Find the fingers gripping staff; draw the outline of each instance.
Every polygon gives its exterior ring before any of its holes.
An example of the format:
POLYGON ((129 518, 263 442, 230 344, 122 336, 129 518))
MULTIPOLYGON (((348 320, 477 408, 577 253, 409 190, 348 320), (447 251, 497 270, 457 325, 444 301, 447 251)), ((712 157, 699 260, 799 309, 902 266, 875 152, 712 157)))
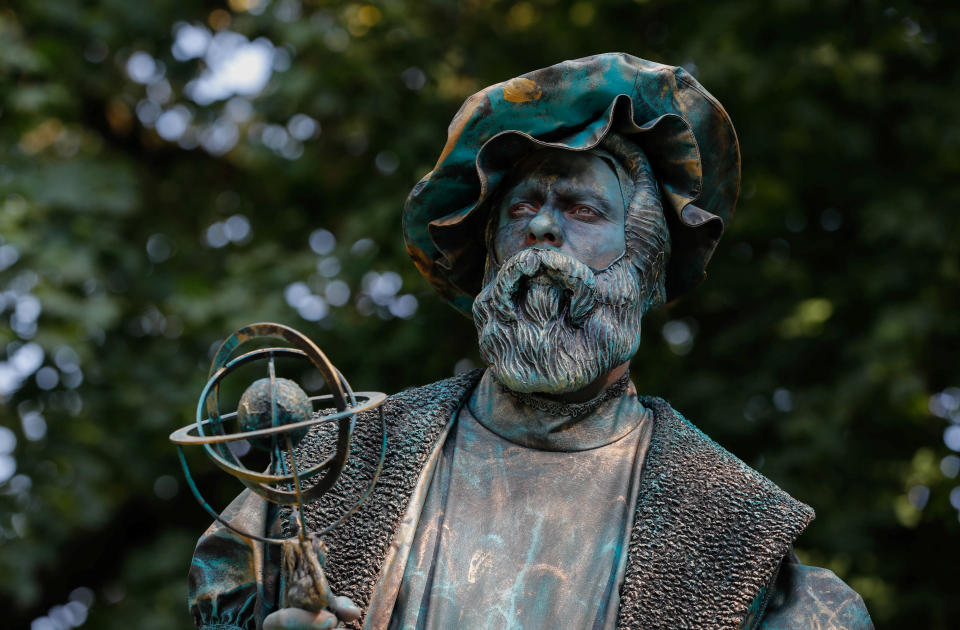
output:
POLYGON ((265 630, 290 628, 321 629, 359 617, 360 611, 349 599, 332 595, 324 571, 327 548, 319 537, 345 521, 369 497, 380 473, 386 448, 386 431, 381 414, 382 445, 376 475, 355 504, 336 521, 317 531, 310 531, 303 517, 303 506, 322 497, 334 484, 347 462, 356 414, 378 408, 386 396, 378 392, 354 392, 345 378, 311 340, 294 329, 273 322, 248 325, 230 335, 218 349, 197 405, 196 422, 171 433, 170 440, 175 443, 188 485, 203 508, 222 525, 245 538, 282 546, 281 576, 282 580, 281 609, 265 619, 265 630), (209 505, 194 482, 182 447, 199 445, 214 464, 243 483, 251 491, 276 505, 291 505, 297 534, 289 538, 270 538, 236 528, 209 505), (298 464, 295 446, 314 425, 334 422, 337 426, 336 443, 330 456, 304 470, 298 464), (259 360, 267 362, 267 376, 252 383, 242 394, 236 411, 221 413, 220 384, 240 367, 259 360), (308 396, 295 381, 278 377, 275 359, 279 357, 306 359, 319 371, 329 394, 308 396), (270 455, 266 472, 253 471, 242 462, 243 442, 270 455), (239 347, 268 339, 281 340, 289 345, 259 348, 239 355, 239 347), (322 411, 334 407, 333 413, 322 411))

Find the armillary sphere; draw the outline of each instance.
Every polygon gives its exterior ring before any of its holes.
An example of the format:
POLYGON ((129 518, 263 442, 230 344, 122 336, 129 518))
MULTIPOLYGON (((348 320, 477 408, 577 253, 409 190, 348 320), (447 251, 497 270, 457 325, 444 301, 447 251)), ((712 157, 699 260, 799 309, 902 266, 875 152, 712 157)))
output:
POLYGON ((235 331, 219 347, 197 405, 196 422, 172 432, 169 439, 177 445, 179 458, 190 489, 207 512, 220 523, 242 536, 268 543, 283 544, 296 538, 277 539, 239 530, 220 516, 206 501, 194 482, 183 450, 184 446, 199 445, 217 466, 240 481, 253 492, 276 504, 296 506, 299 523, 298 540, 324 533, 340 524, 354 512, 371 493, 381 470, 386 448, 386 430, 381 412, 382 444, 380 458, 373 481, 349 511, 337 521, 319 532, 308 533, 303 517, 303 506, 319 498, 331 488, 344 468, 349 451, 356 414, 378 408, 387 396, 379 392, 354 392, 347 381, 317 346, 303 334, 289 327, 274 323, 256 323, 235 331), (298 466, 295 450, 296 443, 316 424, 337 422, 337 438, 334 452, 321 462, 305 470, 298 466), (237 410, 221 414, 220 401, 220 383, 235 369, 258 360, 267 360, 267 376, 251 384, 243 393, 237 410), (294 357, 308 360, 320 373, 330 393, 309 397, 294 381, 277 377, 275 363, 276 357, 294 357), (229 445, 244 440, 270 454, 270 465, 264 473, 247 468, 229 445), (260 348, 238 355, 240 346, 264 339, 283 340, 291 346, 260 348), (322 410, 336 408, 331 414, 322 410))

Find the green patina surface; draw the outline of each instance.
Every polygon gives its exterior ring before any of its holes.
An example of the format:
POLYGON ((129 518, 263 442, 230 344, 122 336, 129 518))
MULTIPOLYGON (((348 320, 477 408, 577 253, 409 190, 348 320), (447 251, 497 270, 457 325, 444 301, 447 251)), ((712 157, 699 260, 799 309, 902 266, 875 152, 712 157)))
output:
MULTIPOLYGON (((798 564, 788 547, 809 516, 805 508, 719 447, 660 399, 642 396, 641 403, 655 412, 654 432, 641 479, 618 616, 618 628, 732 627, 772 630, 791 628, 834 628, 846 630, 873 630, 869 615, 860 597, 830 571, 798 564), (679 555, 676 540, 700 540, 679 555)), ((477 377, 468 375, 398 394, 385 403, 395 445, 384 471, 386 482, 354 519, 331 533, 330 579, 335 592, 348 595, 365 608, 378 575, 383 553, 439 431, 458 407, 455 403, 472 390, 477 377)), ((207 630, 251 630, 276 606, 279 560, 275 553, 246 542, 216 524, 199 540, 190 574, 190 609, 198 627, 207 630)), ((224 514, 237 525, 277 535, 282 522, 261 499, 245 492, 224 514)), ((365 424, 360 422, 352 473, 358 473, 378 446, 377 436, 364 434, 365 424)), ((324 507, 338 512, 336 503, 324 507)))

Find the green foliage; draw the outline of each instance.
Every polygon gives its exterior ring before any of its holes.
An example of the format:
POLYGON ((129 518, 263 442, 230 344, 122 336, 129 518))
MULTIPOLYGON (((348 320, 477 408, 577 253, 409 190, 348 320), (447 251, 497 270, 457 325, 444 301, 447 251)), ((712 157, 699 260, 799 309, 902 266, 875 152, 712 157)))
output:
MULTIPOLYGON (((567 58, 615 50, 689 68, 728 108, 740 135, 744 164, 741 206, 710 267, 710 278, 693 296, 650 317, 633 373, 640 391, 663 395, 726 447, 816 509, 820 516, 799 542, 801 558, 833 569, 864 595, 879 627, 948 628, 960 613, 955 596, 960 489, 944 433, 958 416, 960 275, 960 162, 957 87, 960 14, 932 3, 814 0, 704 2, 649 0, 381 0, 363 3, 236 0, 196 3, 47 0, 7 4, 0 17, 0 312, 0 417, 15 439, 0 431, 0 598, 12 627, 24 627, 87 586, 95 595, 87 626, 99 628, 188 628, 183 593, 192 544, 208 522, 183 485, 167 434, 191 420, 213 343, 241 324, 264 319, 288 323, 314 337, 357 389, 392 391, 449 376, 460 360, 477 362, 472 324, 438 301, 408 261, 399 234, 399 210, 411 186, 429 169, 443 144, 446 126, 465 96, 482 87, 567 58), (223 99, 204 98, 193 81, 214 67, 175 49, 182 25, 240 34, 273 52, 273 72, 260 92, 223 99), (336 238, 329 252, 322 236, 308 237, 323 228, 336 238)), ((238 489, 197 460, 199 481, 222 507, 238 489)))

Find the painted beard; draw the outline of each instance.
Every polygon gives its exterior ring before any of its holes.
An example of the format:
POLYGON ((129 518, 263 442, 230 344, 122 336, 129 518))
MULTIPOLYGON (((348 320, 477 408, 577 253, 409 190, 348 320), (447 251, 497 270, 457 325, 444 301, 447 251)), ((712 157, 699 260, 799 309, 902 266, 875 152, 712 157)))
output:
POLYGON ((517 392, 565 393, 582 389, 634 355, 640 343, 641 320, 643 313, 642 280, 627 254, 602 271, 595 272, 578 260, 555 250, 527 248, 519 252, 504 263, 492 280, 488 281, 474 301, 473 314, 479 337, 480 354, 500 383, 517 392))

